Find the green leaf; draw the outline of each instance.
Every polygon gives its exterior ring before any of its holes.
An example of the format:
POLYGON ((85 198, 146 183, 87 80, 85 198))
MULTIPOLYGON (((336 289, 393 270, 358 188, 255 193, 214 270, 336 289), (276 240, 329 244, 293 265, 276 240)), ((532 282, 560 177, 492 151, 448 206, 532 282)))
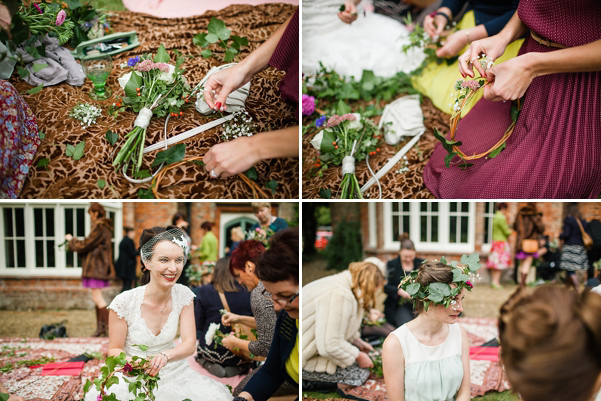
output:
POLYGON ((343 100, 339 100, 336 106, 336 114, 341 115, 351 113, 351 107, 346 104, 343 100))
POLYGON ((111 376, 106 382, 105 388, 107 389, 114 384, 118 384, 119 383, 119 379, 118 376, 111 376))
POLYGON ((36 60, 40 58, 41 56, 38 50, 35 46, 26 46, 25 49, 28 54, 33 57, 34 60, 36 60))
POLYGON ((186 145, 182 143, 171 147, 166 150, 157 153, 156 157, 151 167, 157 166, 163 163, 170 164, 178 162, 182 160, 185 156, 185 151, 186 145))
POLYGON ((512 122, 516 122, 519 116, 520 110, 518 109, 517 102, 512 102, 510 109, 510 114, 512 121, 512 122))
POLYGON ((443 300, 443 295, 437 292, 435 292, 431 291, 427 299, 431 300, 432 302, 439 303, 443 300))
POLYGON ((473 166, 473 163, 463 162, 465 163, 459 164, 459 166, 461 170, 465 170, 470 167, 473 166))
POLYGON ((454 152, 450 152, 452 153, 449 153, 445 156, 444 161, 445 167, 448 168, 450 167, 450 164, 452 160, 456 155, 456 153, 454 152))
POLYGON ((81 2, 78 0, 65 0, 69 8, 69 9, 73 10, 78 8, 82 6, 81 2))
POLYGON ((137 194, 139 199, 155 199, 154 195, 151 188, 147 188, 149 189, 139 189, 137 194))
POLYGON ((415 295, 419 290, 421 286, 420 283, 410 283, 406 288, 406 292, 411 296, 415 295))
POLYGON ((113 133, 112 130, 108 130, 106 133, 105 137, 110 144, 113 145, 116 143, 119 137, 120 136, 116 133, 113 133))
POLYGON ((67 144, 65 153, 67 157, 72 157, 75 152, 75 147, 73 145, 67 144))
POLYGON ((370 91, 374 89, 376 80, 375 74, 370 70, 363 70, 361 81, 360 80, 362 89, 366 91, 370 91))
POLYGON ((37 164, 37 167, 46 167, 48 164, 50 160, 47 158, 43 158, 39 160, 37 164))
POLYGON ((38 131, 38 135, 41 140, 44 140, 45 139, 45 135, 44 133, 40 131, 39 133, 38 131))
POLYGON ((204 47, 208 47, 210 44, 206 39, 207 34, 205 33, 201 33, 194 36, 193 41, 194 44, 204 48, 204 47))
POLYGON ((137 98, 137 93, 136 89, 141 87, 143 85, 143 81, 142 77, 135 72, 132 72, 132 73, 129 80, 125 86, 124 90, 127 96, 127 97, 135 99, 137 98))
POLYGON ((104 180, 98 180, 97 184, 100 189, 104 189, 106 185, 106 181, 104 180))
POLYGON ((208 32, 216 35, 220 39, 224 41, 230 37, 230 31, 225 25, 223 21, 213 17, 210 21, 208 25, 208 32))
POLYGON ((40 84, 40 85, 29 90, 26 93, 30 95, 34 95, 38 93, 43 89, 44 85, 45 84, 40 84))
POLYGON ((235 49, 240 50, 240 47, 249 45, 248 44, 248 40, 246 37, 242 37, 234 35, 230 37, 233 43, 232 42, 232 47, 237 48, 235 49))
POLYGON ((92 382, 88 379, 87 379, 85 384, 84 387, 84 394, 88 392, 92 384, 92 382))
POLYGON ((258 177, 258 173, 255 167, 253 166, 244 173, 248 178, 252 180, 256 180, 258 177))
POLYGON ((326 129, 324 130, 323 131, 323 135, 321 144, 320 148, 320 152, 324 155, 334 151, 335 149, 333 143, 336 142, 336 137, 335 133, 331 130, 330 129, 326 129))
POLYGON ((332 193, 333 192, 329 189, 327 189, 321 188, 319 191, 319 196, 324 199, 331 199, 332 193))
POLYGON ((18 66, 17 67, 17 71, 21 79, 25 79, 29 74, 29 71, 25 68, 18 66))
POLYGON ((440 258, 440 263, 447 264, 446 258, 443 256, 440 258))
POLYGON ((117 364, 116 358, 114 357, 107 357, 106 362, 105 362, 107 367, 109 368, 109 371, 114 371, 115 368, 117 364))
POLYGON ((162 62, 166 63, 170 61, 170 57, 166 50, 166 49, 163 44, 161 44, 158 49, 156 54, 154 58, 154 62, 162 62))
POLYGON ((201 52, 201 56, 204 58, 208 58, 212 56, 212 51, 208 49, 206 49, 201 52))
POLYGON ((193 163, 199 164, 199 165, 204 167, 205 166, 207 165, 202 161, 196 161, 193 163))
POLYGON ((506 142, 504 142, 500 147, 489 153, 488 158, 493 158, 499 155, 503 149, 504 150, 506 147, 506 142))
POLYGON ((136 346, 142 351, 146 351, 148 350, 148 346, 141 344, 134 344, 134 346, 136 346))
POLYGON ((133 178, 136 179, 143 179, 149 177, 151 177, 149 170, 141 170, 134 174, 133 173, 133 178))
POLYGON ((219 37, 217 35, 213 33, 210 33, 206 35, 205 40, 210 43, 213 44, 219 41, 219 37))
POLYGON ((448 296, 451 294, 451 289, 448 283, 434 282, 429 285, 430 293, 434 292, 439 293, 443 296, 443 297, 448 296))
POLYGON ((47 63, 33 63, 33 67, 34 73, 36 73, 49 66, 48 65, 47 63))
POLYGON ((42 57, 46 57, 46 50, 45 45, 42 44, 36 48, 38 52, 42 57))
POLYGON ((277 185, 278 187, 278 182, 274 180, 271 180, 265 184, 265 187, 271 190, 273 195, 275 196, 277 185))
POLYGON ((76 145, 73 153, 73 158, 74 160, 78 160, 82 158, 84 154, 85 144, 85 140, 81 140, 83 141, 76 145))
POLYGON ((228 47, 225 53, 224 61, 227 62, 232 61, 235 57, 235 56, 238 52, 235 48, 231 47, 228 47))
POLYGON ((471 263, 478 263, 479 261, 479 253, 473 253, 471 254, 463 254, 460 259, 460 263, 467 265, 471 263))

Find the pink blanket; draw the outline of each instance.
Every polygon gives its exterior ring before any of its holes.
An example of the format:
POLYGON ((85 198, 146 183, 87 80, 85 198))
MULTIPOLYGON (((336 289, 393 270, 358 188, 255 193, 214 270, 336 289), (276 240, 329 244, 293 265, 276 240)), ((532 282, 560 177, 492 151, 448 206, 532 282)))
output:
POLYGON ((124 6, 131 11, 149 14, 161 18, 180 18, 203 14, 207 11, 212 10, 217 11, 223 9, 232 4, 242 4, 255 5, 267 3, 285 3, 298 5, 298 0, 282 0, 276 1, 254 0, 223 0, 219 1, 211 0, 123 0, 124 6))

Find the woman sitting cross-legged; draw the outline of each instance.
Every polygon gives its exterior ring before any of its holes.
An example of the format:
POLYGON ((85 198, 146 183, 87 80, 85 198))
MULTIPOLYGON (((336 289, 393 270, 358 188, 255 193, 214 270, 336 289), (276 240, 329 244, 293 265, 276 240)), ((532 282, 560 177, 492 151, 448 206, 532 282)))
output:
POLYGON ((415 319, 403 325, 390 334, 384 343, 382 351, 383 372, 389 401, 442 401, 446 400, 465 401, 470 400, 469 343, 466 331, 458 323, 458 317, 463 310, 462 303, 466 290, 471 288, 471 283, 467 280, 469 269, 462 267, 465 280, 454 282, 454 267, 440 262, 425 262, 416 273, 403 279, 401 285, 412 297, 419 315, 415 319), (444 296, 437 290, 441 288, 448 284, 448 295, 444 296), (440 302, 433 302, 430 297, 435 298, 435 294, 440 294, 440 302), (416 283, 420 289, 414 293, 416 283))

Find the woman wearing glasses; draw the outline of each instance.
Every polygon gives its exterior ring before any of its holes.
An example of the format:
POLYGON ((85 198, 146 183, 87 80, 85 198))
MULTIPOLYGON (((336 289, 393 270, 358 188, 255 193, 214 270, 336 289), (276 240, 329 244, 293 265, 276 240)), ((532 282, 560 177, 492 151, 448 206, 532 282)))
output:
MULTIPOLYGON (((237 281, 251 292, 250 299, 253 316, 244 316, 229 312, 222 316, 222 324, 227 326, 240 323, 256 329, 258 339, 254 341, 243 340, 231 335, 222 340, 223 346, 230 350, 238 349, 249 352, 256 356, 267 357, 271 345, 277 318, 273 301, 264 295, 269 295, 256 273, 256 262, 265 251, 263 244, 254 240, 248 240, 240 243, 232 253, 229 266, 230 271, 237 281)), ((234 390, 233 395, 238 394, 258 369, 254 369, 234 390)), ((278 391, 277 395, 292 394, 298 391, 292 387, 285 385, 278 391)))
POLYGON ((373 363, 367 353, 374 348, 360 338, 360 330, 364 311, 368 311, 375 306, 377 291, 384 286, 386 280, 379 268, 374 264, 367 262, 358 262, 349 264, 348 269, 340 273, 317 280, 305 286, 303 290, 303 322, 303 390, 343 390, 362 385, 368 377, 373 363))

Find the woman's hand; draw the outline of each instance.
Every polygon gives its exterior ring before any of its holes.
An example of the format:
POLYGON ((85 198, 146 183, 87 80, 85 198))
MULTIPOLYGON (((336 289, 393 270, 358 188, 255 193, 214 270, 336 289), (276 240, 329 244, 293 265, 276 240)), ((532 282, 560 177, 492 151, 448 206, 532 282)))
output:
POLYGON ((229 350, 231 350, 237 347, 240 348, 237 344, 238 339, 233 333, 229 333, 226 337, 222 339, 222 345, 229 350))
POLYGON ((73 238, 74 237, 70 234, 66 234, 65 237, 65 238, 67 241, 71 241, 73 238))
POLYGON ((437 14, 431 17, 431 14, 425 17, 423 27, 424 25, 424 30, 432 39, 437 40, 440 36, 444 29, 447 22, 447 20, 443 15, 437 14))
POLYGON ((230 326, 239 322, 239 315, 229 312, 225 313, 227 314, 222 315, 221 319, 221 323, 225 326, 230 326))
POLYGON ((343 12, 339 12, 338 15, 341 21, 346 22, 344 23, 350 24, 355 21, 358 17, 358 13, 355 5, 353 1, 349 0, 345 0, 345 9, 343 12))
POLYGON ((487 59, 493 60, 493 62, 503 54, 508 43, 500 35, 495 35, 493 36, 472 42, 466 51, 459 58, 459 70, 463 77, 467 76, 474 77, 473 67, 474 69, 475 67, 482 77, 486 77, 485 72, 478 60, 481 55, 486 55, 487 59))
POLYGON ((468 44, 466 35, 465 31, 461 30, 454 33, 448 36, 442 47, 436 50, 437 57, 442 58, 449 58, 458 55, 460 51, 464 46, 468 44))
POLYGON ((484 98, 492 101, 509 100, 514 100, 523 97, 534 77, 534 75, 530 67, 530 58, 529 54, 525 54, 506 61, 500 64, 486 70, 486 77, 488 81, 493 83, 484 87, 484 98))
POLYGON ((226 178, 245 171, 261 160, 258 151, 254 145, 253 137, 240 137, 231 141, 217 144, 212 147, 206 154, 203 160, 206 168, 212 178, 217 178, 219 177, 226 178))
POLYGON ((364 352, 360 352, 356 360, 360 368, 371 368, 374 366, 372 361, 368 355, 364 352))
POLYGON ((253 76, 247 73, 242 63, 241 63, 234 66, 215 73, 210 76, 205 84, 203 93, 204 99, 208 106, 214 109, 223 111, 227 110, 226 101, 228 95, 245 84, 250 81, 253 76))
POLYGON ((406 299, 410 299, 411 297, 406 291, 401 288, 399 288, 397 292, 397 294, 401 297, 406 299))
POLYGON ((148 363, 146 367, 146 373, 150 375, 151 376, 156 376, 159 372, 168 362, 168 358, 163 354, 158 354, 153 357, 148 363))
POLYGON ((360 351, 365 352, 373 351, 374 349, 372 345, 366 342, 360 338, 357 338, 353 343, 354 345, 358 347, 360 351))

